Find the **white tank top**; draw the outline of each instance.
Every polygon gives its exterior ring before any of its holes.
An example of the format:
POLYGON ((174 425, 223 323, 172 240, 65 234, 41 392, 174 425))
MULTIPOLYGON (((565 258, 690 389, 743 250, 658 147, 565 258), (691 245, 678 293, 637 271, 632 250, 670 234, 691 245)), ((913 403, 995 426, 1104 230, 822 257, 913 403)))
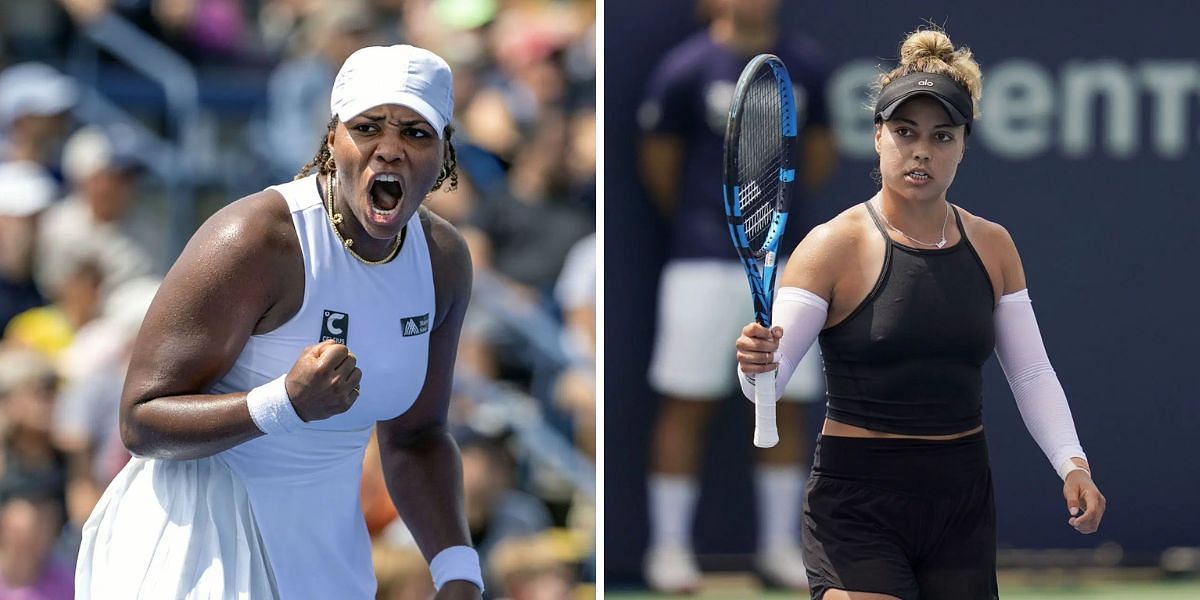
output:
POLYGON ((210 389, 214 393, 244 392, 288 372, 304 348, 331 337, 351 349, 362 372, 361 394, 349 411, 325 420, 310 422, 302 430, 288 434, 262 436, 220 453, 244 483, 282 598, 374 598, 376 586, 369 539, 358 499, 363 455, 374 422, 396 417, 411 407, 422 387, 427 370, 429 333, 435 310, 434 284, 425 234, 417 214, 410 219, 402 249, 392 261, 383 265, 366 265, 352 257, 332 231, 317 188, 315 175, 274 187, 287 201, 299 239, 306 274, 303 301, 297 315, 275 331, 250 337, 231 370, 210 389))

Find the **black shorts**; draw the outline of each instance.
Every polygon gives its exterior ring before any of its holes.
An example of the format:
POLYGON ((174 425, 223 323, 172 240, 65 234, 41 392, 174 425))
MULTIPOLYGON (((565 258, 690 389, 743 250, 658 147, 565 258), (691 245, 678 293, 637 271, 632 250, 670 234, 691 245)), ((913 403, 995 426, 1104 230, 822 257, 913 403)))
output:
POLYGON ((819 600, 828 589, 881 593, 907 600, 989 600, 997 598, 994 496, 985 437, 982 432, 956 440, 938 441, 899 439, 868 439, 821 436, 818 441, 804 509, 804 556, 810 581, 812 600, 819 600))

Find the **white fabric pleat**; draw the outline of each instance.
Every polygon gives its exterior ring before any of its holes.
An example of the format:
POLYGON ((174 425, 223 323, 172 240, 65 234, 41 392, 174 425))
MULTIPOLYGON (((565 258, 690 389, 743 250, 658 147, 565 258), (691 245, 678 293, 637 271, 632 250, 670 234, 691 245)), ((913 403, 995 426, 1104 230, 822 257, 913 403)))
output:
POLYGON ((81 600, 136 599, 157 600, 174 598, 191 600, 242 599, 254 600, 278 598, 277 589, 244 486, 219 457, 179 461, 134 457, 111 483, 84 526, 82 544, 76 570, 76 599, 81 600))

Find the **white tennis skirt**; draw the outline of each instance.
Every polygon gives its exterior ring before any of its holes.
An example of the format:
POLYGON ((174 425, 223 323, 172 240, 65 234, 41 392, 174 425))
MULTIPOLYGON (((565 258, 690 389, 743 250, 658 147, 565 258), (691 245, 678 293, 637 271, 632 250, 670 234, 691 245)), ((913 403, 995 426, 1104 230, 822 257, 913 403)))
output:
POLYGON ((107 488, 83 528, 83 538, 76 570, 76 598, 80 600, 143 599, 271 599, 279 597, 245 487, 222 459, 215 457, 181 461, 133 458, 107 488))

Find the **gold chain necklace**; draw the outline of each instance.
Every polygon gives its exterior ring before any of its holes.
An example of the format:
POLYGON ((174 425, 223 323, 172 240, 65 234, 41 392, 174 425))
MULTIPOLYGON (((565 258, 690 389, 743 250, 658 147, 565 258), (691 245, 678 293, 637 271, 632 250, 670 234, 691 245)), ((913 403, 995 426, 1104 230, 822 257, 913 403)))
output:
POLYGON ((343 222, 343 215, 334 211, 333 188, 334 175, 332 172, 327 175, 326 201, 328 218, 335 236, 341 241, 345 249, 357 260, 368 265, 378 265, 387 263, 394 259, 402 246, 407 228, 405 227, 397 237, 389 254, 380 260, 370 260, 358 254, 353 248, 353 240, 343 236, 338 227, 343 222))

